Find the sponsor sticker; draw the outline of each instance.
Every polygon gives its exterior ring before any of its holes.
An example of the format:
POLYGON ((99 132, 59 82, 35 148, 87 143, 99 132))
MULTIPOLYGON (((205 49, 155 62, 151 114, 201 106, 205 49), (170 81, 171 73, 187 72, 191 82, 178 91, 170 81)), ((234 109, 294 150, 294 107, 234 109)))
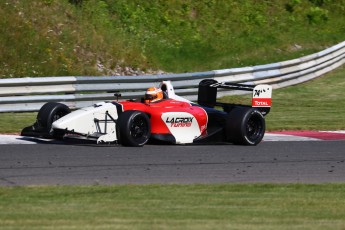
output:
POLYGON ((253 92, 252 103, 252 107, 271 107, 272 103, 272 86, 268 85, 258 85, 254 88, 253 92))
POLYGON ((193 114, 186 112, 167 112, 162 114, 161 118, 171 133, 175 138, 176 139, 176 143, 192 143, 195 138, 201 135, 201 133, 197 119, 193 114))
POLYGON ((165 123, 171 126, 169 127, 190 127, 192 124, 194 117, 167 117, 165 122, 167 122, 165 123))
POLYGON ((272 102, 271 98, 253 98, 252 101, 252 107, 271 107, 272 102))

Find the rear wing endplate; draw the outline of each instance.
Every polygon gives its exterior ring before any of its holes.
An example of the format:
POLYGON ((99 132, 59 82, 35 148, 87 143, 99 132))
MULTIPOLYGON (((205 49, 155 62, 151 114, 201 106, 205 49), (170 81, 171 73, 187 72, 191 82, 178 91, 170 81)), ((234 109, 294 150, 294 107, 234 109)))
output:
POLYGON ((198 96, 198 104, 204 106, 209 107, 213 107, 217 105, 217 89, 219 88, 232 90, 251 91, 252 93, 252 107, 262 108, 261 110, 269 111, 272 104, 272 86, 266 84, 254 85, 250 85, 234 83, 224 82, 219 82, 213 79, 204 79, 199 83, 198 96))

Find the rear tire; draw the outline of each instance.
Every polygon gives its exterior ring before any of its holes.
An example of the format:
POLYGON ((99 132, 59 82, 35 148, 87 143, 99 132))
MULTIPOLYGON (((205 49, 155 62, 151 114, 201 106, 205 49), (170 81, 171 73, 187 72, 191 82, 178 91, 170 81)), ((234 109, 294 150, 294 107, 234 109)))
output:
POLYGON ((264 117, 258 109, 254 108, 247 108, 240 107, 233 109, 230 113, 226 123, 226 133, 227 141, 240 145, 256 145, 260 143, 264 136, 265 132, 265 121, 264 117))
POLYGON ((151 133, 151 128, 150 121, 148 115, 140 111, 132 110, 121 113, 117 121, 117 127, 119 139, 120 143, 125 146, 140 147, 144 146, 148 141, 150 137, 151 133))

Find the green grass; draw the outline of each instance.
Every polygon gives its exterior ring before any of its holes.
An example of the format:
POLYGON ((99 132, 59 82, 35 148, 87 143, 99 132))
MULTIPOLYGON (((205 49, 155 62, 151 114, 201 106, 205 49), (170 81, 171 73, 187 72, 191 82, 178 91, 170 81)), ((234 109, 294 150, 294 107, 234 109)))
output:
POLYGON ((272 229, 276 230, 285 229, 345 229, 345 198, 344 194, 345 184, 332 184, 310 185, 295 184, 285 185, 253 184, 246 185, 238 184, 224 184, 222 185, 144 185, 76 187, 24 187, 0 188, 0 221, 1 229, 256 229, 272 229))
POLYGON ((344 101, 345 95, 345 80, 344 76, 345 70, 345 65, 339 69, 321 78, 300 85, 278 90, 276 91, 277 97, 273 97, 273 101, 272 112, 267 116, 268 129, 281 130, 345 130, 345 105, 344 101))
POLYGON ((225 184, 223 185, 145 185, 76 187, 26 187, 0 188, 0 221, 1 229, 257 229, 323 229, 345 229, 345 184, 307 185, 298 184, 282 185, 256 184, 225 184))
POLYGON ((0 133, 20 133, 23 128, 33 124, 34 123, 36 119, 37 113, 0 113, 0 133))
POLYGON ((18 1, 2 0, 0 4, 0 78, 47 76, 56 76, 111 75, 118 66, 146 69, 159 69, 173 73, 202 71, 271 63, 295 58, 319 51, 344 40, 345 16, 345 0, 332 1, 320 0, 285 0, 267 1, 245 0, 220 1, 208 0, 193 1, 177 0, 83 0, 81 5, 72 4, 73 0, 36 0, 18 1), (98 69, 97 64, 105 67, 98 69))

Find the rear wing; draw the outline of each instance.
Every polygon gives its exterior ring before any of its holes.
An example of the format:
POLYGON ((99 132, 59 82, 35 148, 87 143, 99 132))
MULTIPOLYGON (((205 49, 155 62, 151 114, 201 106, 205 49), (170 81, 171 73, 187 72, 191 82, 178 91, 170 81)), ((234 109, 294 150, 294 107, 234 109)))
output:
POLYGON ((269 113, 272 102, 272 86, 264 84, 260 85, 250 85, 234 83, 224 82, 219 82, 213 79, 206 79, 199 82, 198 97, 198 104, 204 106, 212 108, 217 105, 222 105, 222 103, 217 103, 217 94, 218 88, 224 89, 235 90, 248 91, 252 92, 252 107, 258 108, 265 114, 269 113))

